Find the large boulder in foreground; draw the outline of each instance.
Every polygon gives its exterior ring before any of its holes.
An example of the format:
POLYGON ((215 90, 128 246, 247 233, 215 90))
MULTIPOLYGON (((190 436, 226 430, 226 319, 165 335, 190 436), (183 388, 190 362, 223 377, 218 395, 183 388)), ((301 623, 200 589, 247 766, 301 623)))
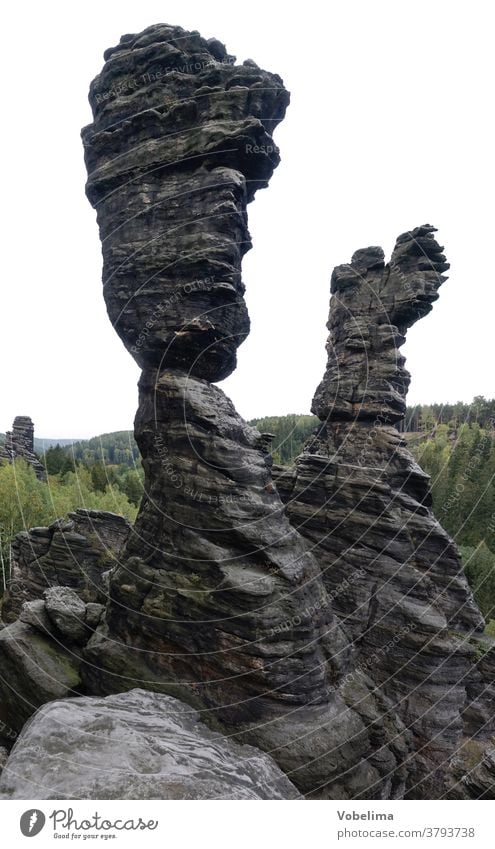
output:
POLYGON ((26 725, 3 771, 0 781, 0 799, 239 799, 246 800, 299 798, 299 793, 270 757, 254 748, 237 744, 206 728, 201 722, 197 712, 172 697, 137 689, 105 698, 83 697, 53 702, 44 706, 26 725))

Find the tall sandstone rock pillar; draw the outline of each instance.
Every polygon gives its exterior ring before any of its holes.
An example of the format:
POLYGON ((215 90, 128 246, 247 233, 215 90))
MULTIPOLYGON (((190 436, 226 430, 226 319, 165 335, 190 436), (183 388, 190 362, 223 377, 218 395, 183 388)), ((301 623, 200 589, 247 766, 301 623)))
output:
POLYGON ((493 687, 486 679, 484 688, 478 685, 479 704, 472 706, 473 677, 478 680, 477 660, 484 623, 467 583, 458 550, 432 514, 430 483, 411 455, 397 427, 405 416, 409 377, 400 351, 408 328, 431 311, 449 266, 434 236, 435 228, 426 224, 398 237, 390 262, 386 264, 382 248, 371 247, 356 251, 350 264, 337 266, 332 274, 326 373, 316 392, 312 409, 322 422, 292 469, 277 479, 292 524, 311 545, 319 561, 324 582, 345 633, 355 647, 354 663, 370 673, 414 737, 414 755, 410 757, 409 796, 431 798, 447 793, 452 786, 452 761, 467 754, 471 734, 487 740, 494 729, 493 687), (349 584, 345 593, 335 591, 346 580, 349 584))
MULTIPOLYGON (((279 159, 272 135, 289 101, 281 79, 248 61, 239 67, 220 42, 174 26, 156 25, 139 34, 123 36, 119 45, 105 52, 105 66, 90 87, 93 123, 83 130, 89 198, 96 210, 102 243, 104 295, 112 325, 142 369, 135 432, 145 471, 145 493, 135 526, 112 574, 105 618, 84 650, 83 682, 87 692, 105 694, 139 686, 175 695, 197 708, 214 729, 269 751, 300 790, 313 798, 394 798, 442 795, 452 783, 451 761, 468 726, 481 728, 483 679, 473 662, 473 644, 483 624, 466 585, 455 548, 430 513, 428 481, 408 453, 395 426, 403 414, 408 377, 398 351, 407 327, 429 310, 447 265, 429 226, 400 237, 389 266, 378 248, 365 249, 333 274, 328 370, 313 403, 322 424, 293 470, 273 485, 268 439, 246 424, 215 382, 232 373, 237 349, 249 331, 241 272, 241 259, 250 245, 246 208, 258 189, 266 185, 279 159)), ((474 786, 487 782, 485 766, 474 786)))

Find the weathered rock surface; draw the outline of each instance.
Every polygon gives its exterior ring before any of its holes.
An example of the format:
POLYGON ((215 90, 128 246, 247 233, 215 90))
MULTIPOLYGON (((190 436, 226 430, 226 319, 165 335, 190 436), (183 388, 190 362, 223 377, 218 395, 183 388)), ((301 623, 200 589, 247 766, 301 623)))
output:
POLYGON ((134 690, 125 694, 110 696, 104 699, 84 697, 53 702, 41 708, 25 727, 11 754, 0 780, 0 798, 5 799, 262 799, 298 799, 300 794, 269 756, 250 746, 241 746, 231 740, 211 731, 201 722, 196 712, 176 699, 155 693, 134 690))
POLYGON ((236 366, 236 350, 250 330, 241 277, 241 259, 251 245, 245 208, 257 189, 266 185, 280 158, 271 133, 284 115, 289 98, 281 79, 250 62, 239 66, 217 39, 204 40, 198 33, 160 24, 135 35, 125 35, 118 46, 106 51, 104 68, 91 85, 90 98, 94 121, 82 131, 88 175, 87 195, 97 212, 104 257, 103 277, 105 298, 111 322, 141 367, 179 368, 214 381, 227 376, 236 366))
POLYGON ((469 739, 488 740, 495 734, 495 639, 484 635, 473 637, 469 642, 474 655, 474 661, 470 669, 466 684, 467 699, 463 713, 463 726, 465 734, 469 739))
POLYGON ((130 532, 130 524, 121 516, 105 511, 78 509, 66 519, 59 519, 47 528, 35 528, 17 535, 12 546, 13 559, 11 576, 2 606, 2 618, 8 623, 16 620, 25 601, 43 598, 45 590, 52 586, 65 586, 74 589, 84 601, 100 602, 105 600, 106 592, 104 575, 116 564, 130 532))
POLYGON ((45 600, 38 599, 24 603, 20 612, 19 620, 31 626, 40 633, 59 638, 65 643, 85 644, 100 622, 105 609, 104 605, 96 603, 84 603, 80 597, 72 590, 66 587, 53 587, 44 592, 45 600))
POLYGON ((43 634, 52 635, 54 631, 54 624, 48 615, 44 600, 40 599, 36 599, 24 603, 21 609, 19 617, 19 621, 31 626, 36 630, 43 634))
POLYGON ((34 426, 30 417, 24 416, 17 416, 14 420, 12 430, 6 433, 5 444, 0 446, 0 460, 4 459, 11 463, 16 459, 22 459, 33 468, 38 479, 42 480, 46 480, 46 470, 34 451, 34 426))
POLYGON ((398 237, 390 262, 385 264, 383 250, 376 246, 355 251, 350 264, 340 265, 334 269, 331 280, 332 298, 328 323, 329 335, 327 344, 328 360, 326 372, 313 400, 312 412, 323 421, 372 421, 378 417, 381 424, 399 421, 405 415, 406 394, 411 377, 404 367, 405 358, 399 353, 407 329, 431 311, 432 304, 438 297, 438 289, 447 278, 443 274, 449 267, 441 248, 434 238, 435 227, 423 225, 398 237))

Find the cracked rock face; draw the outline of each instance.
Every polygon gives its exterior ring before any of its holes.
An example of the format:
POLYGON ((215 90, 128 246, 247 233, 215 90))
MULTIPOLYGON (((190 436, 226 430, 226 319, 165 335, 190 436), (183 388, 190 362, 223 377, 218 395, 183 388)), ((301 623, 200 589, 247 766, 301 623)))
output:
MULTIPOLYGON (((80 661, 79 652, 67 645, 65 640, 47 633, 46 628, 54 628, 46 619, 46 612, 39 610, 35 627, 20 619, 0 631, 0 740, 7 745, 15 739, 30 716, 42 705, 55 699, 79 694, 81 682, 79 671, 80 661)), ((35 621, 32 610, 28 616, 31 622, 35 621)))
POLYGON ((253 61, 238 66, 219 41, 174 26, 156 25, 139 34, 123 36, 118 46, 106 51, 104 68, 91 85, 90 101, 95 121, 82 131, 88 175, 87 195, 96 210, 102 243, 104 293, 110 319, 123 342, 141 367, 179 368, 213 381, 226 377, 235 369, 237 348, 248 335, 249 323, 241 274, 241 259, 251 245, 245 208, 257 189, 266 185, 280 158, 271 133, 284 116, 289 97, 280 78, 257 67, 253 61))

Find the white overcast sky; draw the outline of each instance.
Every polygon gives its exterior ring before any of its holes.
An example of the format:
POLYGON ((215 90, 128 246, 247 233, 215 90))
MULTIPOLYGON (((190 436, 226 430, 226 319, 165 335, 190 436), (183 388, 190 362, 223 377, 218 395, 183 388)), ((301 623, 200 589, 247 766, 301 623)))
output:
POLYGON ((293 98, 285 120, 275 133, 283 159, 267 190, 260 191, 248 211, 254 246, 243 262, 252 332, 240 349, 237 373, 221 384, 244 417, 309 411, 311 398, 324 370, 330 270, 348 260, 355 249, 377 243, 389 254, 397 234, 423 223, 434 224, 452 267, 433 312, 410 331, 404 350, 412 377, 409 402, 471 400, 474 395, 495 396, 493 349, 495 316, 492 247, 494 217, 493 34, 490 3, 392 0, 308 0, 304 3, 208 0, 49 2, 4 3, 2 13, 2 166, 3 258, 0 413, 0 432, 8 429, 15 414, 32 415, 38 437, 84 437, 131 427, 136 407, 138 369, 109 324, 101 292, 101 254, 95 215, 84 195, 85 172, 79 128, 92 120, 87 95, 90 80, 102 69, 104 49, 117 43, 121 35, 162 21, 220 38, 241 63, 247 57, 282 76, 293 98))

